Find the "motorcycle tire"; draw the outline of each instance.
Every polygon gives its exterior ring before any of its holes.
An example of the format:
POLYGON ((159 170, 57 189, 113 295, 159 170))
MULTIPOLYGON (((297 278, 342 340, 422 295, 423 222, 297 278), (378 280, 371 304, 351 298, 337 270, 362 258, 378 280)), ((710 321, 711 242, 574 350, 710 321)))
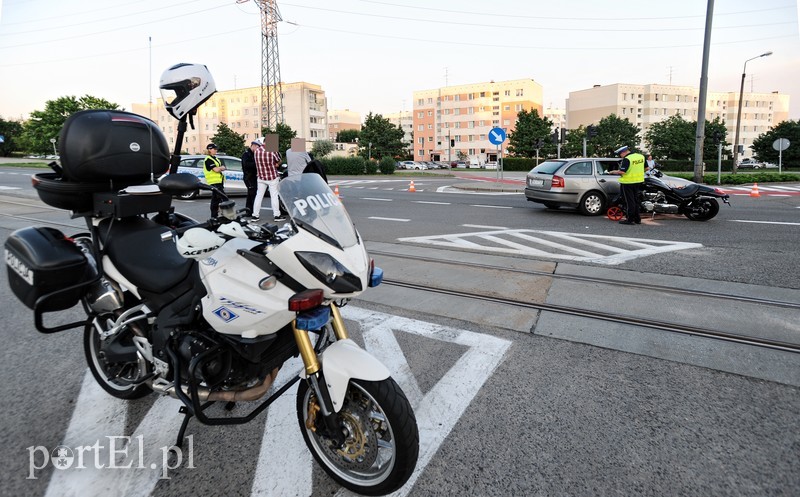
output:
POLYGON ((718 214, 720 207, 716 199, 712 198, 702 198, 696 201, 697 205, 689 210, 684 211, 684 215, 691 220, 698 221, 706 221, 713 218, 718 214))
POLYGON ((125 381, 123 377, 128 376, 134 371, 138 372, 138 363, 116 363, 110 364, 104 360, 100 351, 100 338, 92 323, 88 323, 84 330, 84 350, 89 368, 98 384, 108 393, 114 397, 125 400, 139 399, 153 392, 148 385, 144 384, 135 385, 125 381))
POLYGON ((344 487, 354 492, 365 495, 384 495, 395 491, 404 485, 414 471, 419 453, 419 433, 413 410, 401 389, 392 378, 375 382, 356 380, 350 380, 343 407, 338 413, 347 437, 343 448, 337 448, 330 439, 320 434, 316 427, 322 425, 321 414, 315 411, 316 395, 306 382, 301 382, 297 394, 297 406, 298 420, 303 437, 313 456, 327 474, 344 487), (316 418, 310 422, 314 429, 307 428, 310 410, 316 418))

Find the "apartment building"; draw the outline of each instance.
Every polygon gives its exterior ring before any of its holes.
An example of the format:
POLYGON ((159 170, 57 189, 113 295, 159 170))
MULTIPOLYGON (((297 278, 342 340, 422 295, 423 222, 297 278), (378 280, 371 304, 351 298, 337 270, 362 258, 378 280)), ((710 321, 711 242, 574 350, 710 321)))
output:
MULTIPOLYGON (((693 87, 655 84, 640 85, 619 83, 610 85, 596 85, 590 89, 570 92, 567 102, 567 128, 572 129, 597 123, 604 117, 614 114, 635 124, 642 130, 641 137, 654 124, 677 114, 689 121, 696 121, 698 117, 698 107, 699 89, 693 87)), ((753 155, 750 147, 754 139, 789 117, 789 95, 773 92, 769 93, 743 93, 739 144, 744 145, 745 157, 753 155)), ((706 119, 713 120, 718 117, 726 124, 728 141, 732 143, 735 137, 739 99, 739 92, 718 92, 708 91, 706 97, 706 119)))
POLYGON ((396 126, 397 126, 405 133, 402 139, 407 145, 407 147, 410 151, 412 147, 414 126, 413 119, 413 113, 410 111, 402 111, 399 112, 384 114, 383 117, 396 126))
MULTIPOLYGON (((187 127, 182 150, 190 154, 205 154, 207 145, 215 134, 220 123, 224 123, 235 132, 243 135, 247 143, 261 135, 262 124, 261 113, 261 87, 254 87, 234 90, 218 91, 206 102, 198 108, 197 113, 194 117, 194 129, 187 127)), ((282 84, 284 115, 284 122, 296 132, 298 137, 306 138, 306 143, 309 151, 315 140, 328 139, 327 110, 325 93, 319 85, 303 82, 282 84)), ((132 112, 150 118, 160 126, 172 151, 177 137, 178 121, 165 111, 162 98, 152 104, 132 104, 132 112)), ((223 150, 226 154, 238 155, 243 151, 233 151, 223 150)))
MULTIPOLYGON (((501 127, 508 133, 515 129, 517 112, 536 109, 542 116, 542 86, 531 79, 520 79, 508 81, 478 83, 456 86, 451 86, 413 92, 413 154, 415 160, 452 161, 461 156, 472 162, 483 163, 497 159, 497 146, 489 143, 488 134, 493 127, 501 127)), ((507 140, 503 145, 503 151, 507 145, 507 140)))
POLYGON ((562 108, 556 108, 551 105, 543 110, 543 117, 550 120, 553 124, 553 128, 567 128, 566 109, 562 108))
POLYGON ((345 130, 360 130, 362 126, 361 122, 362 122, 360 113, 346 109, 341 109, 337 110, 328 110, 328 133, 329 139, 336 141, 336 137, 339 132, 345 130))

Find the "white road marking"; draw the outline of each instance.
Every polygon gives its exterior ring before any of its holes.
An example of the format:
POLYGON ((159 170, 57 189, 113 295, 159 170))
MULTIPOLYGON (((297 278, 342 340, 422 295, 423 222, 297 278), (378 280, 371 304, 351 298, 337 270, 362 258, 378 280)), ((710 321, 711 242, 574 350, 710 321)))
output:
POLYGON ((508 229, 507 227, 497 226, 476 225, 468 224, 463 224, 462 227, 475 228, 482 229, 503 230, 508 229))
POLYGON ((766 221, 744 220, 729 220, 732 222, 762 224, 786 225, 800 226, 800 223, 788 222, 780 222, 766 221))
POLYGON ((391 221, 402 222, 408 222, 411 220, 409 219, 392 218, 380 217, 368 217, 368 219, 379 220, 391 221))
POLYGON ((487 252, 523 255, 614 265, 630 260, 654 254, 702 247, 702 244, 695 243, 583 234, 578 234, 522 229, 499 229, 501 230, 400 238, 399 241, 439 246, 465 248, 487 252), (536 247, 546 246, 549 251, 536 247), (589 251, 588 246, 595 250, 589 251))
POLYGON ((2 186, 1 187, 0 185, 0 190, 19 190, 22 188, 18 187, 2 186))
POLYGON ((393 199, 379 198, 362 198, 362 200, 367 200, 380 201, 391 202, 392 200, 393 199))
MULTIPOLYGON (((366 349, 385 365, 406 394, 414 409, 420 433, 420 447, 417 466, 406 484, 392 496, 404 497, 410 494, 417 480, 482 387, 503 360, 511 342, 496 337, 348 306, 343 311, 344 319, 359 322, 366 349), (462 346, 467 349, 427 394, 423 394, 396 338, 396 333, 405 333, 462 346)), ((161 477, 161 447, 171 446, 183 417, 178 414, 179 401, 168 397, 159 397, 134 432, 125 459, 117 458, 116 466, 132 463, 133 467, 122 471, 106 468, 94 468, 94 453, 84 452, 84 469, 53 470, 46 496, 104 496, 109 494, 149 496, 161 477), (146 452, 139 457, 137 439, 140 435, 146 452), (152 469, 151 463, 158 462, 158 468, 152 469), (146 469, 137 469, 142 461, 146 469)), ((296 415, 296 386, 286 392, 269 407, 259 456, 254 473, 251 495, 290 496, 313 496, 313 459, 302 438, 296 415), (280 470, 276 471, 276 456, 281 460, 280 470)), ((73 448, 107 442, 109 436, 125 436, 127 402, 109 396, 101 389, 87 369, 62 446, 73 448)), ((293 359, 283 367, 275 384, 281 385, 301 370, 301 360, 293 359)), ((351 496, 351 492, 341 489, 336 495, 340 497, 351 496)), ((224 493, 224 480, 219 480, 219 493, 224 493)), ((186 453, 181 468, 189 468, 186 453)), ((202 443, 214 444, 209 436, 202 443)), ((99 461, 109 461, 107 455, 99 461)))
POLYGON ((501 206, 487 205, 473 204, 472 207, 490 208, 499 209, 512 209, 515 207, 507 206, 501 206))
POLYGON ((414 203, 424 204, 441 205, 451 205, 451 203, 447 202, 443 202, 425 201, 411 201, 414 203))

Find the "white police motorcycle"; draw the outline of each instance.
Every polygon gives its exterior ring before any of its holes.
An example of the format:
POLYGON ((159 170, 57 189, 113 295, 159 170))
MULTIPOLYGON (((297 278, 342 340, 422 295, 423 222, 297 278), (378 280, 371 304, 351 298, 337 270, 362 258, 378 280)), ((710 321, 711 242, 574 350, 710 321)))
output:
MULTIPOLYGON (((178 436, 179 445, 192 416, 206 424, 236 424, 250 422, 297 381, 297 419, 306 444, 323 469, 342 486, 365 495, 382 495, 395 491, 407 481, 417 464, 419 435, 413 409, 385 366, 350 339, 339 309, 364 290, 381 282, 382 272, 367 255, 364 244, 341 203, 317 174, 304 174, 282 180, 278 189, 289 218, 282 226, 252 223, 247 211, 236 211, 233 201, 222 202, 220 216, 200 224, 173 211, 171 197, 207 187, 191 174, 169 174, 156 185, 151 182, 169 168, 169 152, 159 127, 144 117, 117 111, 85 111, 71 116, 61 131, 62 170, 34 175, 33 183, 42 200, 86 219, 87 231, 67 236, 53 228, 31 227, 15 231, 4 244, 10 287, 33 310, 37 329, 45 334, 83 326, 84 351, 94 378, 106 392, 120 399, 137 399, 153 392, 181 399, 185 418, 178 436), (53 327, 45 323, 45 314, 63 311, 80 302, 87 318, 53 327), (214 402, 235 403, 254 402, 247 416, 213 416, 205 409, 214 402), (285 385, 272 385, 284 363, 299 355, 303 370, 285 385)), ((200 71, 200 82, 192 88, 200 88, 211 77, 200 71)), ((198 65, 187 65, 197 75, 198 65)))

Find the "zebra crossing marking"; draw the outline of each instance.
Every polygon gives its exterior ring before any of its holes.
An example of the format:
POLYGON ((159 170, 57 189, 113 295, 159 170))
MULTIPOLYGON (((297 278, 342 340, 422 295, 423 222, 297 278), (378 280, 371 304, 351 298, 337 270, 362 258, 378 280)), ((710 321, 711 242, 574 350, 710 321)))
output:
POLYGON ((506 254, 534 256, 610 265, 614 265, 638 258, 655 254, 704 247, 697 243, 599 235, 569 233, 524 229, 504 229, 499 230, 399 238, 397 241, 506 254))

